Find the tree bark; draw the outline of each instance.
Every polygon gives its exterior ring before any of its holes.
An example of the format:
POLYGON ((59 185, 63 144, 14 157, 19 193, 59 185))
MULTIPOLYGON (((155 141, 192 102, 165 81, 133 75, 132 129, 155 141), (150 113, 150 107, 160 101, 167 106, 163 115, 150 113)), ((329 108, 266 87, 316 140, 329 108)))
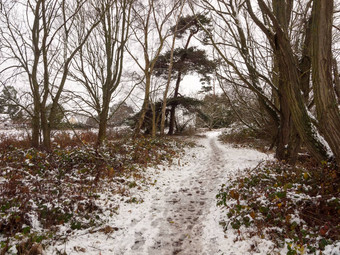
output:
POLYGON ((333 0, 324 1, 322 0, 314 0, 312 13, 313 17, 312 34, 313 55, 312 62, 312 70, 313 88, 318 121, 321 133, 329 145, 334 155, 336 162, 340 165, 340 114, 333 86, 332 73, 332 34, 333 12, 333 0))
POLYGON ((39 148, 40 142, 39 144, 40 132, 40 123, 39 110, 34 109, 34 111, 33 116, 31 121, 32 127, 32 135, 31 146, 34 148, 39 148))
MULTIPOLYGON (((285 68, 282 63, 278 57, 280 53, 278 49, 274 49, 274 64, 273 71, 277 73, 274 82, 278 90, 278 99, 280 111, 280 124, 278 128, 278 138, 276 152, 276 158, 280 160, 284 160, 292 164, 296 163, 297 155, 300 145, 299 137, 297 134, 294 124, 292 120, 291 112, 288 101, 287 94, 285 90, 287 80, 285 79, 283 74, 286 72, 285 68)), ((287 37, 288 37, 288 29, 291 15, 292 7, 292 0, 286 1, 277 0, 273 0, 273 11, 276 18, 281 25, 287 37)))
POLYGON ((37 1, 34 13, 34 21, 32 29, 32 44, 34 55, 34 60, 31 72, 27 71, 30 82, 31 89, 33 96, 33 103, 34 107, 32 121, 32 147, 37 148, 40 146, 40 108, 41 110, 40 100, 39 85, 37 75, 38 77, 38 68, 39 60, 41 53, 39 46, 39 35, 40 27, 39 29, 40 20, 39 13, 40 11, 41 1, 37 1))
POLYGON ((108 117, 109 108, 109 104, 105 104, 103 107, 99 116, 99 127, 97 141, 97 145, 98 147, 101 146, 106 138, 108 117))
POLYGON ((145 118, 146 113, 149 108, 149 103, 151 80, 151 74, 147 73, 146 72, 145 83, 145 87, 144 100, 139 118, 135 128, 134 135, 135 136, 137 136, 139 134, 145 118))
POLYGON ((51 128, 49 122, 48 124, 48 119, 46 115, 46 107, 42 106, 41 109, 40 117, 41 119, 41 128, 43 136, 43 149, 48 151, 51 150, 51 131, 50 133, 51 128))
POLYGON ((307 22, 305 30, 305 37, 303 45, 302 53, 302 57, 300 61, 299 66, 301 74, 301 88, 306 105, 308 104, 310 91, 311 91, 310 77, 311 75, 311 64, 312 66, 311 59, 311 24, 312 20, 310 18, 307 22))
POLYGON ((156 103, 155 103, 150 106, 152 111, 152 115, 151 124, 152 124, 151 129, 151 135, 153 138, 156 137, 156 134, 158 122, 156 107, 156 103))
POLYGON ((325 147, 320 141, 311 122, 304 100, 301 93, 301 88, 300 73, 298 69, 298 64, 295 57, 288 37, 280 23, 263 0, 257 0, 263 14, 267 15, 271 21, 275 34, 272 33, 258 18, 253 11, 250 0, 246 0, 248 11, 254 21, 265 34, 269 40, 271 45, 277 56, 277 58, 284 71, 282 74, 285 81, 283 88, 287 96, 287 103, 288 103, 294 125, 298 133, 308 150, 315 159, 320 162, 329 158, 325 147))
POLYGON ((336 59, 333 59, 333 67, 334 83, 334 88, 337 98, 338 104, 340 104, 340 79, 338 69, 337 63, 336 59))
MULTIPOLYGON (((177 107, 176 102, 172 105, 170 112, 169 129, 168 134, 173 136, 175 127, 176 107, 177 107)), ((179 93, 179 88, 182 76, 180 71, 179 70, 176 82, 174 95, 173 98, 175 101, 178 97, 179 93)))
POLYGON ((283 33, 279 32, 277 35, 277 40, 280 51, 279 61, 281 62, 283 70, 285 70, 283 74, 286 81, 283 89, 287 95, 287 100, 292 116, 293 123, 297 130, 302 140, 314 158, 320 162, 328 158, 326 150, 324 146, 320 141, 317 136, 313 127, 309 116, 307 110, 305 103, 300 91, 300 83, 298 66, 295 59, 289 42, 287 37, 283 33))

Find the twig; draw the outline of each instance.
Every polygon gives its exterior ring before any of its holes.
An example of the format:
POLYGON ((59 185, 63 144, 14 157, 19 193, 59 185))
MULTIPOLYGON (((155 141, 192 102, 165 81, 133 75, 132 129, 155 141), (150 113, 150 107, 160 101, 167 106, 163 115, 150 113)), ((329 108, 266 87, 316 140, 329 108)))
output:
POLYGON ((259 162, 254 168, 249 171, 249 173, 251 173, 257 169, 264 161, 265 163, 265 160, 263 160, 259 162))

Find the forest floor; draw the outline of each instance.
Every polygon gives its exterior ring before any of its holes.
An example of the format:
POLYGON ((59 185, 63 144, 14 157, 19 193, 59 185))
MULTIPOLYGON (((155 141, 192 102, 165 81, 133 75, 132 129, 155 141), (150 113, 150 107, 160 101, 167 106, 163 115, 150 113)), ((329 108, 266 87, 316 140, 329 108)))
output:
MULTIPOLYGON (((0 176, 0 217, 0 254, 25 254, 68 255, 72 254, 115 255, 189 255, 288 254, 315 254, 340 255, 339 227, 340 196, 337 192, 338 187, 323 181, 325 185, 320 192, 320 185, 314 182, 319 177, 301 167, 294 170, 275 161, 271 153, 263 153, 253 149, 223 143, 219 140, 220 130, 201 133, 194 136, 163 140, 144 138, 135 141, 120 139, 106 145, 100 158, 94 149, 83 150, 73 146, 68 134, 62 134, 54 141, 58 146, 52 154, 46 154, 30 149, 16 148, 11 141, 3 142, 0 163, 3 170, 0 176), (108 160, 103 163, 102 157, 108 160)), ((82 139, 89 141, 93 140, 91 133, 85 133, 82 139)), ((331 171, 328 177, 333 179, 331 171)))
MULTIPOLYGON (((49 247, 46 253, 51 254, 57 251, 72 254, 83 251, 87 254, 177 254, 230 254, 253 254, 254 245, 264 254, 272 253, 273 243, 254 237, 245 241, 233 242, 239 237, 234 230, 225 233, 220 225, 220 210, 216 205, 216 196, 221 184, 241 171, 246 168, 253 168, 263 161, 271 158, 271 156, 254 150, 241 148, 233 148, 227 145, 222 145, 217 138, 220 132, 210 132, 195 139, 198 146, 186 149, 184 157, 180 159, 173 165, 147 169, 148 177, 154 185, 144 187, 140 190, 131 191, 140 203, 120 203, 116 216, 107 218, 107 233, 101 232, 90 233, 86 230, 74 232, 64 240, 49 247)), ((108 199, 103 196, 102 200, 108 199)))

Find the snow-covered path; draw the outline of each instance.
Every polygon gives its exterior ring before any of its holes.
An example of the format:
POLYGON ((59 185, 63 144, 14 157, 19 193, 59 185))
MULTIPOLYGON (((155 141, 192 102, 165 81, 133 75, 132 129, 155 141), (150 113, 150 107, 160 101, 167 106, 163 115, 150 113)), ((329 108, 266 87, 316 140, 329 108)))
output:
MULTIPOLYGON (((191 174, 182 178, 175 178, 181 187, 167 187, 165 191, 161 196, 165 196, 165 202, 159 211, 158 217, 153 221, 158 230, 159 235, 155 239, 155 245, 148 247, 148 254, 201 254, 204 248, 203 236, 204 228, 203 223, 216 194, 213 192, 217 186, 217 182, 221 176, 221 170, 222 162, 221 157, 223 152, 216 146, 216 138, 210 138, 206 153, 198 158, 193 165, 191 164, 181 170, 191 174)), ((160 201, 156 194, 155 199, 160 201)))
POLYGON ((80 232, 76 235, 69 237, 67 242, 59 246, 50 247, 48 255, 52 253, 56 248, 70 254, 77 254, 77 250, 82 250, 87 254, 151 254, 162 254, 166 255, 179 254, 187 255, 194 254, 235 254, 246 253, 250 248, 252 242, 233 242, 234 236, 226 237, 219 223, 219 210, 216 206, 215 197, 221 184, 225 182, 244 168, 256 166, 260 161, 269 159, 268 155, 249 149, 236 149, 219 143, 217 139, 219 132, 208 132, 206 136, 198 139, 198 147, 187 149, 186 154, 177 164, 169 167, 164 165, 159 169, 148 169, 148 174, 155 184, 143 191, 136 190, 136 198, 142 199, 144 203, 134 204, 121 202, 117 215, 107 218, 107 224, 117 230, 108 235, 100 232, 92 233, 80 232))

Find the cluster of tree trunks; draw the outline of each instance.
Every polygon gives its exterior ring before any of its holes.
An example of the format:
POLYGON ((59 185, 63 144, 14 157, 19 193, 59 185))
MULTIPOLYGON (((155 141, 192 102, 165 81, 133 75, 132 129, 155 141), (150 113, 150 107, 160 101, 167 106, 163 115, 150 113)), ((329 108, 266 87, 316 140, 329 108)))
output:
MULTIPOLYGON (((229 70, 225 79, 229 83, 237 83, 232 79, 237 77, 238 81, 242 81, 248 88, 258 96, 259 103, 266 112, 276 126, 276 157, 294 164, 297 159, 301 146, 305 146, 313 158, 320 162, 334 159, 339 164, 340 125, 339 100, 338 95, 339 80, 336 61, 332 55, 332 31, 334 7, 334 1, 314 0, 310 1, 288 0, 255 1, 246 0, 242 2, 234 0, 221 0, 215 5, 212 1, 201 0, 202 6, 212 11, 217 20, 214 33, 210 33, 210 41, 229 70), (267 39, 270 49, 264 45, 260 45, 271 57, 271 70, 268 66, 268 74, 263 73, 258 69, 256 61, 260 60, 252 47, 259 45, 254 38, 249 23, 245 25, 240 21, 240 16, 247 22, 252 21, 267 39), (241 61, 226 52, 228 47, 238 51, 241 61), (270 96, 263 91, 263 83, 270 86, 272 92, 270 96), (230 35, 228 40, 224 42, 222 34, 230 35), (300 8, 298 16, 296 8, 300 8)), ((263 51, 260 55, 264 55, 263 51)))
MULTIPOLYGON (((171 79, 175 81, 173 100, 178 99, 181 80, 185 75, 194 72, 208 80, 208 74, 216 73, 216 63, 223 64, 225 69, 216 76, 238 85, 245 86, 256 95, 259 104, 276 127, 276 158, 295 164, 301 146, 305 146, 312 156, 320 162, 333 159, 340 165, 340 115, 339 111, 340 93, 340 82, 337 64, 332 52, 334 0, 268 0, 246 1, 230 0, 199 0, 195 4, 211 11, 213 18, 208 18, 200 13, 195 13, 194 3, 178 0, 170 4, 166 1, 148 0, 142 3, 129 0, 60 1, 40 0, 25 5, 27 18, 16 22, 16 2, 4 0, 1 10, 1 46, 6 50, 7 58, 2 62, 6 67, 1 74, 13 69, 13 76, 24 73, 30 86, 31 105, 27 108, 20 106, 30 115, 32 122, 32 146, 51 150, 51 130, 58 114, 62 111, 60 102, 69 76, 84 87, 90 100, 81 100, 95 112, 99 127, 97 146, 101 145, 105 139, 110 106, 114 92, 120 87, 125 51, 129 54, 141 71, 140 80, 144 90, 144 101, 134 133, 138 135, 150 106, 152 111, 152 135, 156 135, 157 124, 161 118, 161 134, 164 130, 167 97, 171 79), (162 114, 158 114, 151 99, 153 78, 166 74, 167 86, 163 93, 162 114), (204 34, 203 43, 210 42, 219 58, 210 61, 204 51, 188 45, 200 34, 204 34), (258 45, 251 31, 253 24, 265 36, 267 45, 258 45), (138 58, 128 43, 131 37, 143 52, 138 58), (266 73, 257 65, 260 57, 270 59, 266 73), (169 51, 161 54, 171 35, 172 43, 169 51), (175 47, 175 41, 185 36, 182 48, 175 47), (193 15, 183 15, 187 3, 193 11, 193 15), (263 48, 264 52, 256 52, 256 45, 263 48), (245 22, 240 22, 242 15, 245 22), (297 18, 301 24, 296 24, 297 18)), ((177 104, 172 104, 170 111, 169 134, 173 134, 177 104)))
POLYGON ((323 136, 334 154, 336 161, 340 162, 339 152, 340 136, 340 132, 339 111, 333 87, 332 74, 332 52, 331 48, 332 34, 332 26, 333 2, 317 0, 313 1, 313 10, 310 18, 312 24, 307 23, 305 33, 304 52, 303 59, 311 59, 311 61, 299 61, 293 52, 288 33, 293 3, 292 0, 283 1, 275 0, 272 1, 273 11, 261 0, 257 1, 261 10, 272 21, 272 31, 268 31, 264 25, 254 14, 249 0, 247 0, 247 6, 250 14, 257 25, 265 32, 272 46, 274 57, 274 67, 278 72, 277 86, 279 97, 280 117, 279 136, 277 150, 277 158, 295 162, 301 141, 305 145, 312 156, 320 162, 329 159, 326 146, 321 142, 318 132, 323 136), (309 76, 311 71, 312 73, 313 95, 318 119, 317 123, 313 123, 313 120, 308 112, 308 108, 309 76), (300 92, 305 90, 305 95, 300 92))

